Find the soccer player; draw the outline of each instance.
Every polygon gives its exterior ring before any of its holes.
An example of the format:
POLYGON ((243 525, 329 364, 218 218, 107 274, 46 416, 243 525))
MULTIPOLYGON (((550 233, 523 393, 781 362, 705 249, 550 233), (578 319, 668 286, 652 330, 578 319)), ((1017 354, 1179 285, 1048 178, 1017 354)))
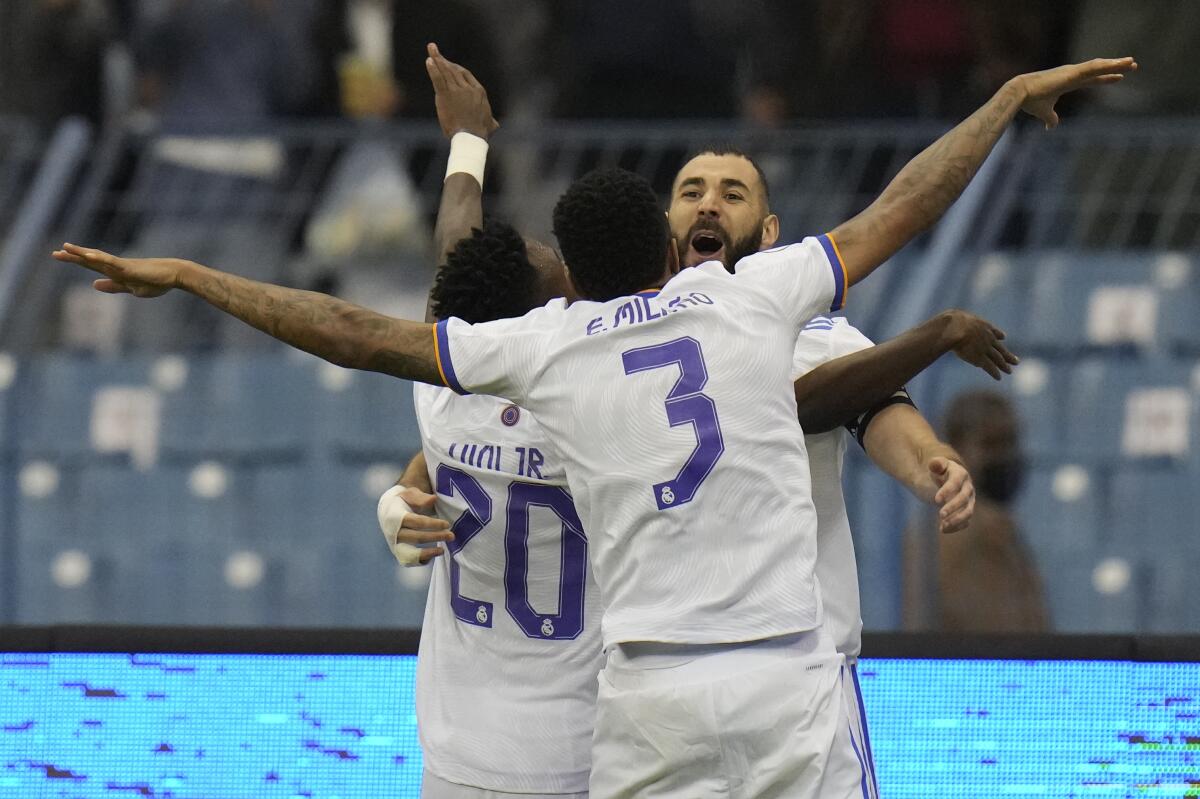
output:
MULTIPOLYGON (((434 562, 419 651, 416 702, 425 769, 421 795, 427 799, 482 799, 488 797, 579 799, 587 795, 598 673, 602 665, 599 594, 587 560, 587 540, 569 492, 563 462, 533 414, 505 400, 485 395, 461 396, 448 388, 416 383, 414 400, 423 451, 380 501, 381 525, 397 558, 411 566, 435 550, 405 546, 403 529, 427 527, 430 520, 412 511, 406 500, 424 499, 418 488, 436 493, 438 516, 454 525, 449 556, 434 562)), ((434 87, 439 122, 452 143, 435 236, 442 263, 437 272, 426 321, 456 318, 472 324, 517 317, 569 291, 561 261, 549 246, 525 241, 509 225, 482 219, 481 198, 486 140, 496 126, 485 91, 470 72, 445 60, 432 44, 427 65, 434 87)))
MULTIPOLYGON (((845 431, 811 432, 805 437, 812 482, 812 494, 818 522, 816 571, 824 604, 824 626, 847 661, 848 674, 843 683, 856 749, 863 761, 863 790, 872 798, 879 794, 856 667, 861 648, 862 625, 855 550, 842 489, 842 471, 848 432, 876 464, 922 500, 939 506, 939 529, 946 534, 966 528, 974 507, 974 487, 958 453, 938 438, 903 388, 885 397, 848 424, 845 431)), ((670 226, 686 267, 716 260, 732 273, 741 258, 776 245, 780 221, 770 212, 768 184, 762 171, 749 155, 733 149, 717 147, 701 151, 687 161, 674 180, 669 214, 670 226)), ((844 319, 820 316, 808 324, 797 339, 793 363, 793 377, 798 379, 825 362, 873 347, 873 343, 844 319)), ((942 354, 936 342, 953 319, 948 315, 936 318, 909 335, 920 368, 942 354)), ((889 391, 894 382, 865 383, 865 391, 889 391)), ((995 378, 1000 375, 996 364, 984 363, 995 378)), ((886 360, 893 369, 906 366, 898 359, 886 360)))
MULTIPOLYGON (((468 529, 474 543, 433 568, 418 674, 418 713, 426 757, 425 796, 476 796, 482 791, 586 789, 596 684, 601 658, 595 590, 587 577, 581 635, 561 644, 546 646, 555 621, 541 627, 542 640, 530 641, 529 633, 507 616, 496 617, 496 606, 483 602, 485 623, 453 606, 460 593, 483 597, 504 595, 508 569, 523 568, 528 585, 542 584, 551 609, 568 600, 558 595, 561 568, 558 556, 531 567, 539 559, 511 549, 516 565, 505 563, 505 515, 496 513, 484 524, 453 492, 437 508, 444 518, 468 529), (547 676, 533 684, 512 670, 523 661, 547 676), (503 739, 503 747, 482 744, 503 739), (554 718, 555 724, 530 722, 554 718)), ((468 70, 445 59, 431 44, 429 67, 442 128, 452 139, 452 154, 438 215, 437 238, 446 263, 438 272, 427 321, 455 317, 471 323, 518 316, 564 292, 562 264, 546 245, 525 241, 507 225, 482 222, 481 182, 487 135, 494 126, 483 88, 468 70), (473 165, 463 161, 463 153, 476 153, 473 165)), ((424 448, 380 502, 381 526, 396 557, 411 566, 432 552, 405 544, 406 526, 411 544, 429 541, 430 519, 414 512, 405 499, 432 506, 431 471, 479 485, 474 497, 510 497, 521 476, 521 460, 514 454, 506 461, 502 453, 550 451, 531 414, 501 400, 475 396, 459 397, 448 389, 416 385, 416 401, 424 448), (489 442, 480 449, 453 450, 464 440, 489 442)), ((861 400, 834 375, 825 386, 799 390, 805 426, 820 412, 811 398, 849 395, 825 407, 826 415, 861 400)), ((528 548, 558 552, 567 527, 557 514, 549 514, 548 525, 529 525, 528 548)), ((555 498, 569 503, 564 476, 547 474, 541 487, 556 486, 555 498)), ((962 342, 974 335, 987 342, 992 328, 981 320, 976 326, 964 325, 962 342)), ((576 582, 562 582, 569 593, 576 582)))
POLYGON ((595 172, 574 183, 555 208, 554 226, 579 302, 556 300, 521 317, 475 325, 452 319, 433 326, 392 319, 322 295, 258 283, 176 259, 124 259, 66 243, 55 257, 102 273, 97 290, 150 297, 182 288, 284 341, 339 364, 508 399, 532 411, 557 450, 582 521, 603 606, 602 635, 609 654, 600 681, 590 786, 593 797, 730 795, 853 796, 860 793, 861 764, 852 749, 841 686, 843 659, 824 630, 814 570, 817 527, 791 375, 795 341, 806 324, 824 310, 840 308, 846 287, 864 278, 949 206, 1020 109, 1051 122, 1059 95, 1082 86, 1117 80, 1134 65, 1126 59, 1089 62, 1014 78, 979 111, 912 161, 876 203, 829 234, 745 257, 732 275, 715 261, 679 272, 679 256, 649 184, 619 169, 595 172))

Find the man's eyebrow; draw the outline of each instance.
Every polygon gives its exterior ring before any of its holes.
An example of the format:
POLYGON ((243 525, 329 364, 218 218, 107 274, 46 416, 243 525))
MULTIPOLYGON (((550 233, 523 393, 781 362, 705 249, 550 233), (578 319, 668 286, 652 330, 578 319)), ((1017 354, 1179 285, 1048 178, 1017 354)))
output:
POLYGON ((730 187, 739 188, 748 192, 750 191, 749 186, 740 180, 732 178, 724 178, 721 182, 724 187, 730 187))
POLYGON ((688 186, 702 186, 706 184, 703 178, 698 176, 694 176, 685 179, 680 182, 679 189, 688 186))

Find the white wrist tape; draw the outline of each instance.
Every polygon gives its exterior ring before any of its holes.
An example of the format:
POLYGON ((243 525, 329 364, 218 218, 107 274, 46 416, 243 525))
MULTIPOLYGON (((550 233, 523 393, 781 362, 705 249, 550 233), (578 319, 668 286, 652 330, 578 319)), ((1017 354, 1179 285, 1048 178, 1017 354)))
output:
POLYGON ((446 178, 455 173, 465 173, 473 175, 482 189, 484 172, 488 148, 488 143, 485 139, 464 131, 459 131, 451 138, 451 148, 446 173, 446 178))
POLYGON ((406 515, 413 512, 411 508, 399 494, 406 488, 396 484, 382 495, 377 506, 377 516, 380 527, 391 551, 401 565, 408 566, 420 565, 420 547, 398 541, 397 536, 406 515))

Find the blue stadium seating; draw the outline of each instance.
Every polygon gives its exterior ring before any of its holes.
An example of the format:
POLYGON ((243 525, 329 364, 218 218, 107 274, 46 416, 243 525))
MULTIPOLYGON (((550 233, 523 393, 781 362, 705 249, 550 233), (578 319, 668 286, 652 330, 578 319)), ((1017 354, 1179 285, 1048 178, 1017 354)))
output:
POLYGON ((1032 290, 1032 307, 1029 319, 1029 344, 1036 352, 1071 353, 1094 347, 1087 335, 1089 305, 1094 291, 1103 286, 1144 286, 1152 289, 1161 297, 1167 294, 1156 287, 1157 254, 1120 252, 1086 253, 1047 252, 1030 256, 1033 271, 1032 290))
POLYGON ((1200 503, 1196 496, 1200 475, 1187 466, 1150 468, 1143 466, 1124 465, 1115 472, 1112 483, 1109 540, 1138 546, 1164 560, 1173 558, 1190 563, 1200 570, 1200 503))
POLYGON ((187 382, 181 389, 165 393, 161 439, 164 456, 189 460, 201 457, 227 457, 247 461, 298 459, 304 454, 312 424, 313 395, 316 389, 305 365, 277 355, 242 354, 192 358, 189 363, 187 382))
POLYGON ((1103 538, 1102 527, 1105 511, 1104 473, 1075 464, 1059 464, 1033 467, 1027 471, 1023 487, 1017 501, 1016 512, 1022 537, 1040 562, 1091 552, 1103 538))
POLYGON ((396 580, 397 565, 379 532, 374 510, 378 496, 365 491, 363 467, 326 463, 294 467, 268 467, 255 470, 249 477, 250 490, 247 517, 239 525, 254 535, 255 518, 268 523, 274 540, 261 541, 262 550, 280 563, 285 624, 331 624, 392 625, 419 624, 424 605, 424 590, 404 589, 396 580))
MULTIPOLYGON (((1126 400, 1132 390, 1155 387, 1178 387, 1193 393, 1191 387, 1195 366, 1193 361, 1149 360, 1095 356, 1081 360, 1072 370, 1066 404, 1066 451, 1085 461, 1122 459, 1122 439, 1126 418, 1126 400)), ((1197 433, 1191 424, 1191 451, 1196 449, 1197 433)))
MULTIPOLYGON (((1189 287, 1166 294, 1160 307, 1163 343, 1174 351, 1185 355, 1196 356, 1200 354, 1200 277, 1197 277, 1189 287)), ((1200 270, 1200 263, 1193 263, 1193 270, 1200 270)))
POLYGON ((51 355, 28 360, 24 377, 19 381, 15 414, 21 426, 18 448, 24 457, 45 457, 84 460, 97 458, 91 446, 90 425, 94 393, 101 387, 117 385, 146 386, 149 380, 149 361, 139 358, 97 359, 65 355, 51 355))
POLYGON ((319 389, 314 399, 317 404, 317 435, 319 440, 341 458, 362 461, 381 459, 391 461, 400 460, 405 463, 420 448, 420 435, 413 407, 412 384, 386 375, 355 371, 341 377, 350 381, 339 390, 319 389))
POLYGON ((15 402, 18 390, 17 386, 19 381, 24 379, 25 364, 19 362, 14 359, 12 363, 15 369, 12 382, 8 386, 0 385, 0 462, 10 455, 15 451, 17 444, 16 440, 17 436, 15 402))
POLYGON ((1143 590, 1146 580, 1145 564, 1136 549, 1125 547, 1103 547, 1089 552, 1064 554, 1043 559, 1038 565, 1043 579, 1043 587, 1050 609, 1053 628, 1060 632, 1116 633, 1139 629, 1144 609, 1143 590), (1116 593, 1103 593, 1095 589, 1093 578, 1097 565, 1111 557, 1119 558, 1128 565, 1130 573, 1129 584, 1116 593))
POLYGON ((965 295, 962 307, 987 319, 1006 333, 1006 341, 1010 349, 1019 352, 1027 342, 1027 321, 1029 301, 1029 270, 1025 268, 1025 259, 1009 254, 993 253, 982 257, 976 265, 965 295))

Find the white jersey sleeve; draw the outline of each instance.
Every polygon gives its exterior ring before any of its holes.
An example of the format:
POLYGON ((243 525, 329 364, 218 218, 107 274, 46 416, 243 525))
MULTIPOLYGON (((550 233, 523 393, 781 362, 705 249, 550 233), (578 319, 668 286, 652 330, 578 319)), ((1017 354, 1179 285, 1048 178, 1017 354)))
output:
POLYGON ((798 243, 775 248, 750 255, 737 262, 734 272, 766 287, 780 317, 790 320, 797 330, 818 314, 842 310, 846 289, 846 272, 833 240, 826 234, 816 237, 808 237, 798 243))
POLYGON ((506 398, 522 406, 545 359, 548 336, 565 305, 563 299, 558 299, 521 317, 471 325, 457 318, 439 321, 435 327, 435 350, 440 374, 445 384, 459 394, 484 394, 506 398))
POLYGON ((874 342, 849 323, 845 318, 835 318, 821 315, 813 318, 806 326, 797 340, 793 363, 793 379, 798 379, 814 369, 829 361, 867 349, 874 346, 874 342))

